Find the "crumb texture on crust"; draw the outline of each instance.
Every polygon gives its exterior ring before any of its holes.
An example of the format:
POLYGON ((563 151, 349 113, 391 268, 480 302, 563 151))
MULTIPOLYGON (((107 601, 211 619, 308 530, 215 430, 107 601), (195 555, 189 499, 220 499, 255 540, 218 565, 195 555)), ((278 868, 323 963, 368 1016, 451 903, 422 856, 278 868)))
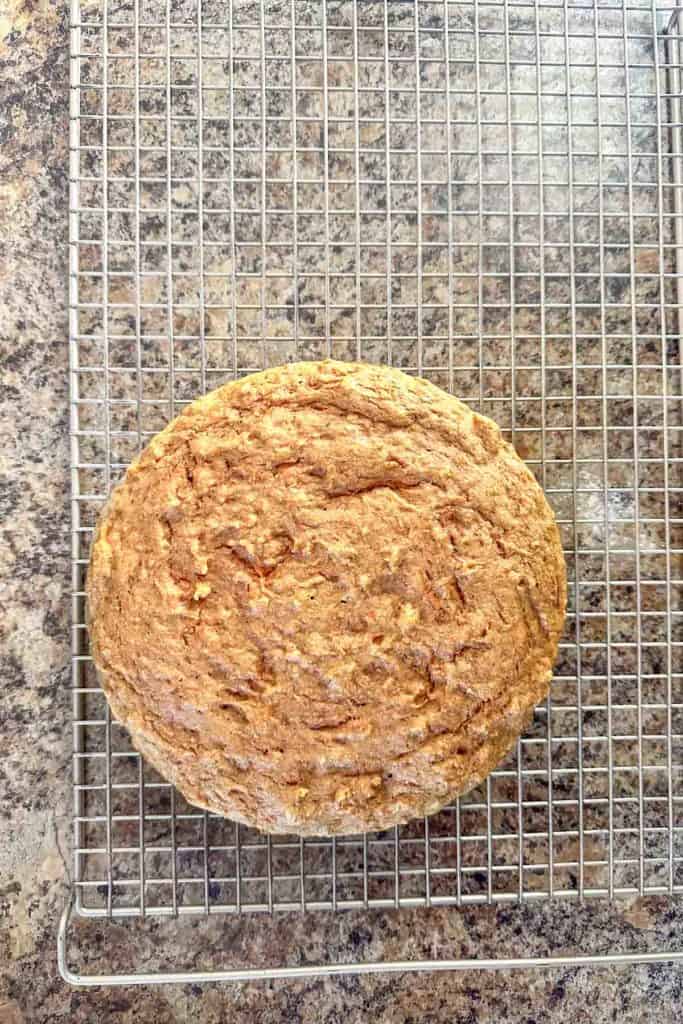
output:
POLYGON ((115 716, 127 726, 138 749, 195 804, 270 832, 332 835, 384 828, 437 809, 484 778, 511 747, 536 703, 547 694, 565 611, 567 577, 558 530, 541 488, 493 423, 431 384, 385 367, 327 361, 280 366, 226 385, 193 403, 148 445, 111 497, 93 544, 87 587, 94 660, 115 716))

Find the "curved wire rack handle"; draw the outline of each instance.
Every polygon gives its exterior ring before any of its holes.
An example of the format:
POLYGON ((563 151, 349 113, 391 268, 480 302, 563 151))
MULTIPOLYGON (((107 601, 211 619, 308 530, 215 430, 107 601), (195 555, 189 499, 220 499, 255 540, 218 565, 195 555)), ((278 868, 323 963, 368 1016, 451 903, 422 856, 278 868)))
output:
POLYGON ((233 969, 228 968, 203 971, 186 971, 107 974, 83 974, 68 967, 66 947, 68 927, 72 916, 73 904, 69 903, 61 915, 58 932, 58 965, 60 974, 64 981, 77 987, 117 986, 192 983, 260 981, 305 979, 340 975, 445 971, 522 969, 623 965, 644 963, 683 962, 683 951, 666 951, 619 953, 592 955, 565 955, 537 957, 437 959, 344 963, 284 967, 233 969))

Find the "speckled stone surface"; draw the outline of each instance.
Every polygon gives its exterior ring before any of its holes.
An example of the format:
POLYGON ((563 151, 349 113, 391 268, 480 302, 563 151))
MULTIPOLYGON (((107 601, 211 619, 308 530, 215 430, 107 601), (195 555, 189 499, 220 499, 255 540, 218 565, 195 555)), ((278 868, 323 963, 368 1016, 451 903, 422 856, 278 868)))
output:
MULTIPOLYGON (((0 11, 0 360, 3 368, 0 416, 0 547, 3 671, 0 692, 0 1023, 7 1024, 120 1021, 147 1024, 188 1021, 326 1022, 407 1024, 411 1022, 604 1022, 672 1024, 681 1019, 683 969, 668 965, 597 969, 589 967, 494 974, 476 972, 339 978, 331 980, 130 989, 72 990, 57 976, 55 939, 58 918, 67 897, 70 867, 69 586, 66 273, 67 43, 65 8, 48 0, 9 0, 0 11)), ((72 929, 72 958, 87 971, 195 967, 230 963, 264 966, 277 961, 284 947, 293 950, 292 963, 303 964, 335 959, 486 955, 683 947, 683 905, 646 899, 612 908, 599 903, 580 909, 556 904, 466 911, 441 910, 229 920, 134 923, 78 922, 72 929)))

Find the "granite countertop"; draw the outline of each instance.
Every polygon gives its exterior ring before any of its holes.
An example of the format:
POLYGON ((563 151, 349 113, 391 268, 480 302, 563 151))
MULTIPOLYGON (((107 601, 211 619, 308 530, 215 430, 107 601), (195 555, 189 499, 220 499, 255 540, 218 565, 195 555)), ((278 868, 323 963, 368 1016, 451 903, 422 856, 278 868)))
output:
MULTIPOLYGON (((478 972, 352 977, 307 981, 128 989, 73 990, 60 981, 56 963, 56 923, 68 897, 71 857, 69 606, 68 450, 66 270, 67 204, 67 30, 65 5, 46 0, 9 0, 0 14, 0 353, 3 369, 0 444, 3 485, 0 490, 3 662, 0 720, 0 1023, 133 1021, 138 1024, 193 1020, 349 1022, 512 1021, 672 1022, 681 1018, 683 970, 669 965, 484 973, 478 972)), ((260 917, 243 920, 124 922, 79 921, 71 928, 87 972, 140 967, 176 967, 188 950, 197 950, 187 967, 231 960, 266 966, 285 945, 298 951, 298 962, 314 962, 338 952, 363 958, 505 953, 516 956, 547 951, 683 948, 683 904, 642 899, 613 908, 599 903, 582 908, 564 905, 332 915, 260 917)))

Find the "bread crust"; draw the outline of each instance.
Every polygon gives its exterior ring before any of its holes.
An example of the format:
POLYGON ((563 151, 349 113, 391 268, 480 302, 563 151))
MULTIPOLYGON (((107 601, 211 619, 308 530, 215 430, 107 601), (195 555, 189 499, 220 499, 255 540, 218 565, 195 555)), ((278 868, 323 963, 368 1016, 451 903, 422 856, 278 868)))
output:
POLYGON ((565 613, 567 577, 558 529, 542 490, 494 423, 431 384, 387 367, 326 361, 283 365, 228 384, 194 402, 149 444, 115 490, 100 520, 91 554, 87 590, 92 654, 113 713, 129 730, 135 747, 193 803, 270 833, 339 834, 382 829, 434 811, 483 780, 508 751, 548 688, 565 613))

